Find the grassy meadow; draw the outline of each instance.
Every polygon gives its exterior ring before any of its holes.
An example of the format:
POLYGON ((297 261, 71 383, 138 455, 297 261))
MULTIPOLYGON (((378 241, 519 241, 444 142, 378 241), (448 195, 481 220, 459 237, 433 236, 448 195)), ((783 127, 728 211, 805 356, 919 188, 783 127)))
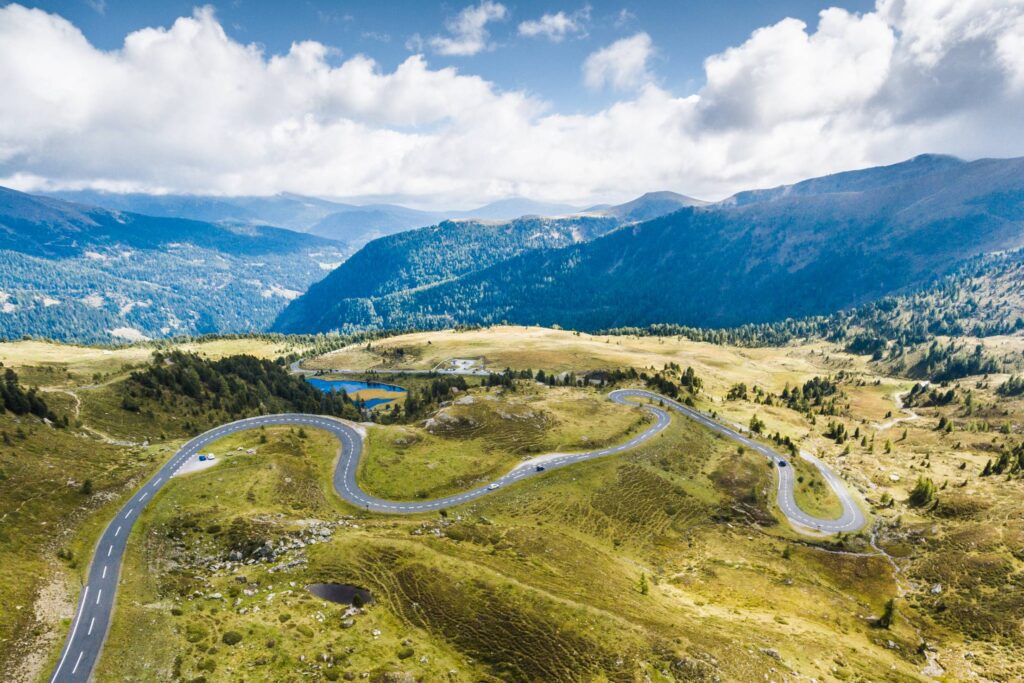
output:
MULTIPOLYGON (((858 533, 825 539, 800 536, 776 514, 772 470, 763 459, 677 416, 664 433, 633 451, 538 476, 442 514, 392 518, 351 509, 330 488, 337 443, 317 430, 274 428, 236 434, 213 446, 219 465, 173 480, 147 508, 131 538, 113 624, 96 676, 99 681, 371 680, 837 681, 1014 680, 1024 677, 1024 515, 1018 474, 981 475, 985 466, 1021 444, 1024 400, 996 393, 1005 376, 972 377, 934 389, 953 392, 952 402, 932 405, 926 395, 902 410, 895 399, 914 383, 825 343, 758 349, 713 346, 673 338, 599 337, 554 330, 506 327, 485 330, 412 334, 349 347, 306 363, 309 368, 430 368, 449 358, 481 358, 489 367, 577 372, 631 367, 650 374, 672 363, 693 368, 703 383, 695 407, 744 428, 756 417, 768 442, 778 432, 836 469, 869 513, 870 525, 858 533), (828 414, 793 409, 778 396, 817 377, 836 378, 828 414), (368 589, 375 600, 355 610, 311 596, 305 585, 333 581, 368 589), (916 502, 910 497, 919 479, 932 482, 930 499, 916 502), (878 625, 889 599, 895 608, 891 625, 878 625), (748 398, 727 398, 739 382, 749 387, 748 398)), ((70 417, 67 429, 7 413, 0 417, 0 602, 13 608, 0 611, 0 680, 44 681, 67 630, 94 541, 121 500, 173 452, 201 418, 174 408, 127 411, 120 400, 126 375, 152 357, 149 346, 103 349, 18 341, 0 345, 0 360, 41 391, 54 412, 70 417)), ((624 441, 644 425, 644 413, 607 402, 602 388, 549 387, 529 380, 490 390, 471 379, 470 388, 413 422, 366 425, 367 449, 358 477, 376 495, 407 499, 430 498, 472 486, 538 453, 582 451, 624 441)), ((835 516, 837 503, 816 471, 789 457, 798 472, 797 503, 816 515, 835 516)), ((240 339, 197 343, 191 349, 213 358, 242 352, 269 357, 293 349, 287 343, 240 339)), ((1007 353, 1017 352, 1019 337, 990 340, 1007 353)), ((403 376, 394 383, 421 388, 429 379, 403 376)))

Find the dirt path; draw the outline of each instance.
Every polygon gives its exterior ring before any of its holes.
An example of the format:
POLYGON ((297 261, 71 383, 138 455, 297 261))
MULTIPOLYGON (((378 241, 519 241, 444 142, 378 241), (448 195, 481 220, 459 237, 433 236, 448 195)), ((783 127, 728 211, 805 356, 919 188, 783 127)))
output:
POLYGON ((903 401, 903 397, 907 395, 909 391, 895 393, 893 398, 898 410, 905 413, 905 417, 893 418, 877 425, 876 430, 879 433, 887 430, 901 423, 920 419, 920 415, 910 409, 905 407, 903 401))
POLYGON ((74 406, 74 416, 77 420, 80 416, 81 408, 81 400, 77 393, 69 389, 58 387, 41 387, 40 391, 48 393, 61 393, 72 397, 75 403, 74 406))

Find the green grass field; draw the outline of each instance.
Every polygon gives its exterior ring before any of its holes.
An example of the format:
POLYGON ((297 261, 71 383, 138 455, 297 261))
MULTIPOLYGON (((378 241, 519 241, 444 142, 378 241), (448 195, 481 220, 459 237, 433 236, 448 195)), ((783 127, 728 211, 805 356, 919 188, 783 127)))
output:
POLYGON ((405 500, 434 498, 470 488, 504 473, 526 458, 543 453, 589 450, 624 441, 647 422, 646 414, 611 403, 599 392, 523 384, 515 392, 475 390, 440 411, 421 425, 375 426, 368 433, 368 447, 373 456, 362 461, 358 474, 362 486, 369 492, 382 497, 405 500))
MULTIPOLYGON (((425 366, 448 357, 484 357, 490 366, 575 371, 629 366, 650 372, 672 362, 694 367, 705 383, 697 405, 744 426, 754 416, 830 464, 866 504, 875 528, 833 539, 808 539, 789 528, 775 513, 773 471, 761 458, 677 416, 665 432, 634 451, 546 473, 439 516, 371 516, 340 501, 329 483, 338 445, 323 432, 278 428, 240 433, 214 445, 220 464, 172 482, 147 508, 131 539, 110 637, 96 675, 99 681, 371 680, 829 681, 1016 680, 1024 676, 1024 518, 1018 474, 979 477, 984 464, 1020 444, 1024 401, 996 395, 1001 376, 951 383, 958 399, 947 406, 914 408, 920 418, 883 429, 895 395, 910 385, 826 344, 749 350, 654 338, 603 338, 531 327, 397 336, 340 352, 336 358, 395 364, 401 347, 406 365, 425 366), (843 371, 834 415, 812 417, 786 407, 724 397, 737 381, 772 392, 843 371), (343 582, 369 589, 377 600, 357 614, 306 593, 310 582, 343 582), (910 506, 909 494, 919 476, 933 480, 937 493, 926 506, 910 506), (830 420, 866 437, 838 443, 824 433, 830 420), (873 625, 891 597, 897 614, 889 629, 873 625), (272 560, 257 559, 259 548, 274 548, 272 560)), ((0 521, 0 618, 0 680, 43 681, 59 650, 95 538, 121 501, 182 442, 186 420, 203 429, 206 423, 171 403, 150 413, 123 409, 119 381, 150 352, 135 346, 111 351, 20 342, 0 345, 0 361, 16 367, 24 382, 44 387, 51 407, 72 419, 69 430, 54 429, 33 418, 0 417, 0 521), (92 494, 80 492, 85 477, 93 480, 92 494)), ((537 453, 584 450, 622 441, 641 427, 642 413, 611 404, 597 389, 549 388, 521 380, 514 392, 476 387, 417 423, 370 427, 361 481, 373 493, 409 499, 457 491, 537 453)), ((792 459, 799 474, 798 503, 815 514, 835 514, 835 502, 813 471, 792 459)), ((199 352, 272 354, 282 349, 254 339, 200 345, 199 352)))

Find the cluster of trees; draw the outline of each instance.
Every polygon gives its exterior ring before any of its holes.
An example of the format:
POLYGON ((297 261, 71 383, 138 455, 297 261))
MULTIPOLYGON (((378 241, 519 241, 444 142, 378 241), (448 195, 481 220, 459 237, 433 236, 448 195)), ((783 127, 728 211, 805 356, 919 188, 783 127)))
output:
POLYGON ((124 388, 122 407, 127 410, 139 410, 146 401, 169 404, 180 398, 187 399, 205 408, 222 411, 233 417, 276 412, 310 412, 359 419, 360 411, 345 394, 321 392, 298 376, 293 375, 280 363, 247 355, 237 355, 215 360, 205 359, 197 355, 178 351, 166 353, 157 352, 148 366, 132 373, 124 388))
POLYGON ((749 429, 752 433, 759 434, 763 434, 766 425, 763 420, 761 420, 756 414, 751 417, 749 424, 749 429))
MULTIPOLYGON (((703 382, 696 374, 692 367, 687 367, 682 373, 680 377, 680 382, 681 386, 687 389, 690 393, 695 394, 699 393, 703 386, 703 382)), ((679 369, 677 365, 675 369, 679 369)))
POLYGON ((686 340, 723 345, 753 347, 782 346, 796 339, 809 338, 825 338, 831 334, 830 318, 825 316, 815 316, 807 318, 791 319, 776 322, 752 323, 725 328, 709 328, 667 323, 657 323, 641 327, 635 326, 624 326, 600 330, 599 334, 618 336, 659 337, 675 337, 686 340))
MULTIPOLYGON (((825 429, 825 436, 839 443, 844 443, 851 438, 855 439, 862 438, 860 435, 860 427, 854 428, 852 435, 842 422, 836 422, 829 420, 828 425, 825 429)), ((864 445, 865 443, 862 439, 861 444, 864 445)))
POLYGON ((485 378, 484 385, 488 387, 495 387, 499 386, 507 388, 512 388, 516 373, 510 369, 506 368, 504 372, 500 373, 492 373, 485 378))
POLYGON ((837 394, 839 387, 839 380, 831 377, 820 377, 816 376, 801 385, 791 388, 787 385, 783 390, 780 396, 787 406, 793 409, 808 412, 811 406, 821 406, 826 398, 837 394))
POLYGON ((838 415, 836 400, 839 394, 839 384, 845 374, 840 372, 837 378, 816 376, 801 385, 791 387, 787 384, 779 395, 768 392, 756 385, 750 388, 744 383, 739 383, 730 387, 726 394, 726 400, 751 400, 756 403, 769 406, 782 405, 809 415, 819 414, 826 415, 838 415))
POLYGON ((598 382, 601 386, 612 385, 627 381, 636 380, 640 378, 640 373, 633 367, 623 369, 619 368, 612 370, 604 370, 590 371, 584 375, 585 380, 598 382))
POLYGON ((730 387, 726 395, 726 400, 748 400, 749 397, 747 385, 744 383, 739 383, 730 387))
POLYGON ((1002 368, 1000 363, 986 354, 982 345, 976 345, 972 353, 965 353, 963 347, 951 341, 947 344, 941 344, 936 340, 931 343, 923 357, 910 372, 911 376, 927 377, 936 382, 946 382, 969 376, 982 375, 999 372, 1002 368))
POLYGON ((1006 397, 1014 397, 1024 395, 1024 376, 1013 375, 1002 384, 996 388, 996 392, 1000 395, 1006 397))
POLYGON ((405 416, 410 419, 417 419, 428 414, 444 401, 452 400, 457 392, 466 391, 469 386, 464 377, 452 375, 442 375, 432 379, 427 385, 416 390, 410 389, 407 394, 405 402, 405 416))
POLYGON ((690 406, 694 404, 693 397, 699 392, 703 385, 702 380, 697 376, 692 367, 687 367, 684 372, 677 363, 671 363, 666 365, 663 371, 649 376, 645 373, 640 373, 639 378, 643 380, 648 388, 656 392, 676 400, 682 398, 683 402, 690 406), (678 377, 678 384, 673 380, 678 377))
POLYGON ((791 456, 795 456, 797 453, 797 446, 790 436, 781 434, 780 432, 776 431, 771 437, 772 441, 778 446, 784 448, 789 452, 791 456))
POLYGON ((20 383, 18 376, 12 368, 4 368, 2 381, 0 381, 0 412, 8 411, 16 415, 34 415, 42 419, 47 419, 59 426, 67 426, 67 417, 60 418, 50 409, 34 387, 26 390, 20 383))
POLYGON ((913 386, 911 390, 904 400, 905 405, 909 406, 932 407, 938 407, 948 405, 955 402, 957 398, 956 390, 954 388, 932 387, 929 391, 929 385, 918 383, 913 386))
POLYGON ((1012 448, 1005 448, 1001 451, 999 456, 995 461, 989 460, 986 464, 981 474, 983 476, 997 475, 1005 473, 1012 474, 1018 473, 1024 471, 1024 442, 1012 448))

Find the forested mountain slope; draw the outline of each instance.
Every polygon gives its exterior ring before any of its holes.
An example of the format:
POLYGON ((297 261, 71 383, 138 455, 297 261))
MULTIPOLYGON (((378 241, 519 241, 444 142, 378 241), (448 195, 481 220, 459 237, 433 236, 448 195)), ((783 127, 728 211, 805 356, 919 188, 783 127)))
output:
POLYGON ((362 310, 371 318, 372 298, 410 290, 450 280, 508 259, 525 251, 558 247, 591 239, 618 227, 619 221, 613 218, 583 217, 556 219, 529 217, 498 224, 473 221, 447 221, 438 225, 397 234, 371 242, 320 282, 313 285, 306 294, 291 303, 274 324, 275 331, 294 332, 316 329, 332 329, 339 316, 347 316, 349 310, 362 310))
POLYGON ((415 290, 400 291, 355 302, 344 299, 311 331, 373 327, 440 327, 505 321, 528 324, 559 325, 585 330, 656 323, 719 327, 829 313, 922 285, 980 254, 1024 246, 1024 159, 964 161, 930 155, 892 166, 831 176, 776 190, 742 194, 717 205, 690 208, 616 231, 598 239, 557 249, 534 250, 452 280, 415 290))
POLYGON ((81 341, 119 341, 176 334, 214 332, 244 332, 264 329, 284 305, 344 257, 342 244, 274 227, 228 227, 197 221, 116 212, 0 188, 0 337, 11 338, 34 335, 81 341))

